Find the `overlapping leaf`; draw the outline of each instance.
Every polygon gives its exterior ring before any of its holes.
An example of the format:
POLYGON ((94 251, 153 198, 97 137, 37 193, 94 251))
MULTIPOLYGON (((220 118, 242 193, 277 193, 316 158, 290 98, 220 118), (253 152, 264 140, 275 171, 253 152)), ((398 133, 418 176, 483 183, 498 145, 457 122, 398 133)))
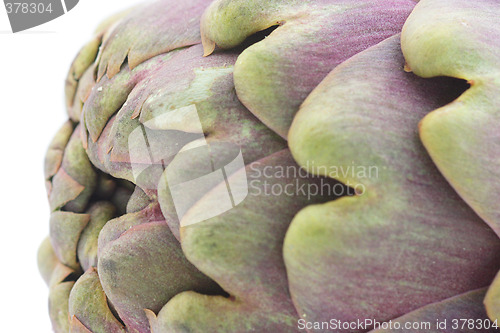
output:
POLYGON ((239 57, 235 67, 235 85, 238 96, 244 105, 269 127, 285 138, 293 118, 300 105, 308 95, 334 67, 359 52, 399 32, 405 20, 416 3, 412 0, 383 1, 317 0, 298 1, 294 0, 260 0, 256 1, 234 0, 217 0, 210 5, 203 16, 201 26, 205 55, 211 54, 216 46, 224 49, 234 47, 240 44, 248 37, 257 32, 278 25, 280 26, 262 41, 247 48, 239 57))
MULTIPOLYGON (((403 318, 427 318, 430 311, 441 311, 444 317, 458 313, 484 318, 478 303, 482 290, 434 303, 489 284, 499 266, 499 241, 440 175, 418 140, 417 126, 425 114, 457 98, 466 88, 452 79, 424 80, 405 72, 397 35, 374 47, 368 48, 399 32, 415 1, 215 0, 200 19, 210 0, 158 0, 121 13, 104 23, 74 61, 66 83, 67 108, 71 121, 64 125, 49 148, 45 165, 47 189, 51 206, 51 235, 39 251, 39 267, 50 288, 50 311, 55 332, 246 332, 297 332, 297 320, 316 321, 359 318, 392 319, 414 310, 403 318), (299 170, 283 140, 302 101, 289 138, 293 156, 311 175, 283 174, 266 175, 268 170, 299 170), (240 46, 251 35, 269 28, 270 36, 246 49, 222 50, 240 46), (208 216, 229 192, 234 208, 214 217, 208 216), (216 178, 201 183, 192 181, 218 171, 224 172, 224 183, 216 178), (243 169, 225 167, 240 152, 243 169), (180 197, 171 188, 186 183, 190 191, 180 197), (338 67, 320 84, 332 69, 360 51, 364 51, 338 67), (235 204, 235 193, 239 191, 247 198, 235 204), (340 186, 341 192, 322 192, 340 186), (339 198, 356 190, 357 196, 339 198), (474 307, 463 309, 469 300, 474 307)), ((487 0, 472 4, 459 0, 459 12, 449 0, 422 0, 406 25, 403 45, 409 67, 422 76, 448 75, 469 80, 473 87, 446 108, 459 108, 466 124, 446 124, 482 132, 458 138, 451 130, 443 134, 426 125, 434 112, 424 120, 421 130, 423 141, 439 168, 465 200, 495 228, 496 201, 495 192, 495 152, 497 137, 488 122, 494 124, 497 52, 488 41, 496 26, 493 13, 499 5, 487 0), (448 176, 446 163, 456 162, 455 146, 472 152, 464 174, 448 176), (477 176, 482 189, 470 194, 477 176), (442 38, 428 38, 430 30, 442 38), (469 17, 476 8, 482 15, 469 17), (436 57, 436 48, 447 50, 436 57)), ((497 280, 486 297, 490 317, 498 316, 497 280)))
POLYGON ((447 333, 462 332, 493 332, 497 324, 488 320, 483 303, 483 298, 487 289, 483 288, 450 298, 443 301, 428 305, 394 320, 391 321, 392 328, 385 329, 383 328, 372 331, 373 333, 396 332, 403 330, 408 333, 415 332, 447 333))
POLYGON ((419 121, 428 112, 451 101, 463 91, 460 83, 449 79, 425 80, 403 71, 404 61, 399 44, 399 37, 395 36, 355 56, 334 70, 305 101, 291 128, 289 142, 294 158, 311 172, 333 176, 362 190, 358 196, 340 199, 323 205, 309 206, 296 215, 285 237, 284 254, 292 296, 301 317, 309 321, 328 321, 333 313, 338 320, 351 321, 360 318, 373 318, 384 322, 426 305, 473 289, 488 286, 499 266, 499 239, 456 194, 436 169, 419 140, 417 130, 419 121), (372 166, 377 172, 360 172, 372 166), (342 169, 346 174, 334 173, 342 169))
POLYGON ((254 330, 261 332, 296 332, 298 318, 288 291, 287 278, 282 256, 283 239, 289 224, 296 212, 307 205, 336 199, 340 195, 348 195, 346 187, 333 180, 316 177, 309 178, 306 172, 302 171, 303 176, 299 176, 300 169, 293 160, 288 150, 283 150, 249 165, 228 178, 233 190, 238 186, 249 187, 248 197, 236 207, 218 216, 192 225, 191 220, 195 221, 215 204, 223 193, 228 191, 225 183, 220 184, 194 204, 182 220, 180 233, 183 250, 187 258, 202 271, 220 284, 231 297, 207 296, 191 292, 182 293, 173 298, 158 314, 158 318, 151 316, 152 327, 158 327, 159 332, 180 332, 185 330, 195 332, 242 332, 254 330), (248 182, 237 181, 246 174, 248 182), (272 193, 282 193, 278 197, 272 193))
MULTIPOLYGON (((500 120, 499 96, 500 92, 500 43, 498 37, 500 26, 498 19, 500 11, 500 5, 497 1, 489 0, 474 1, 423 0, 417 6, 405 25, 402 36, 402 47, 409 69, 423 77, 448 76, 464 79, 470 84, 470 88, 453 102, 428 114, 420 123, 420 137, 430 155, 440 170, 457 192, 491 227, 496 233, 500 234, 500 135, 498 128, 500 120)), ((490 318, 500 319, 500 312, 497 306, 496 291, 492 289, 487 300, 490 318)))

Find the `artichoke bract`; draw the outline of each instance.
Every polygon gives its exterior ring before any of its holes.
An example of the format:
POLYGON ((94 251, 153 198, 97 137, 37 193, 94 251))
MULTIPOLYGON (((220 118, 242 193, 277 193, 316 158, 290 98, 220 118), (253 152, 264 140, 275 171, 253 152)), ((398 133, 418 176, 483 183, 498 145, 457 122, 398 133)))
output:
POLYGON ((496 330, 500 313, 500 254, 498 198, 500 192, 498 123, 499 65, 498 40, 500 7, 495 1, 405 0, 257 0, 156 0, 117 14, 101 24, 74 60, 66 80, 66 105, 69 119, 56 134, 46 154, 45 179, 50 208, 50 235, 41 245, 38 255, 39 271, 49 287, 49 312, 54 332, 126 333, 216 332, 309 332, 462 331, 453 321, 466 318, 469 331, 496 330))

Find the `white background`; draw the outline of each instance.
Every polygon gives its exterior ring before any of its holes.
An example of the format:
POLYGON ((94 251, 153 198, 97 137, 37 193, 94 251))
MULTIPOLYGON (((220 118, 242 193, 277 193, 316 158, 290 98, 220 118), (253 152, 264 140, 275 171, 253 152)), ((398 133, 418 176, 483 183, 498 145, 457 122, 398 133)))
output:
POLYGON ((64 83, 67 70, 81 46, 90 39, 99 22, 109 15, 141 2, 137 0, 106 1, 100 0, 80 0, 79 4, 65 15, 45 24, 17 34, 12 34, 4 5, 0 3, 0 175, 0 226, 0 295, 1 331, 12 333, 52 333, 47 307, 48 290, 38 272, 36 260, 38 245, 48 234, 49 210, 45 192, 43 170, 44 155, 52 137, 67 118, 64 106, 64 83))

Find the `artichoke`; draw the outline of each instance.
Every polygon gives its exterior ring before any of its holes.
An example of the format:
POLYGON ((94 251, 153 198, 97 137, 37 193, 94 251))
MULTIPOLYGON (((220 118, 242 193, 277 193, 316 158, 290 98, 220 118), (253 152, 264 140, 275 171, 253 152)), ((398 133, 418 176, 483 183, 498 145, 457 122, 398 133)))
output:
POLYGON ((41 274, 49 287, 49 310, 54 332, 114 333, 215 332, 355 332, 400 330, 445 332, 494 330, 500 317, 500 264, 500 144, 499 125, 500 61, 500 5, 494 0, 375 0, 254 0, 156 0, 115 15, 102 24, 74 60, 65 83, 68 119, 50 144, 45 160, 45 177, 50 210, 50 235, 39 248, 38 261, 41 274))

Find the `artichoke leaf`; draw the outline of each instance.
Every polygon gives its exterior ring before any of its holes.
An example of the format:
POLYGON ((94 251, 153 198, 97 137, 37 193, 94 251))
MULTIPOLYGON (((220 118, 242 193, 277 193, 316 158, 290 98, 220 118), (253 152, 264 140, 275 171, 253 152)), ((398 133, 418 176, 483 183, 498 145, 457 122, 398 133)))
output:
POLYGON ((422 77, 449 76, 467 80, 471 88, 451 103, 428 114, 420 123, 420 138, 438 168, 463 199, 500 235, 500 209, 498 203, 500 199, 500 132, 497 125, 500 121, 499 93, 500 89, 500 23, 498 19, 500 4, 493 0, 483 0, 472 3, 462 0, 457 1, 441 0, 423 0, 417 6, 405 25, 402 35, 402 49, 408 65, 414 73, 422 77))
POLYGON ((108 305, 106 296, 100 283, 99 277, 95 268, 90 268, 76 282, 71 291, 69 298, 69 316, 73 319, 71 325, 77 327, 83 326, 88 329, 88 332, 99 333, 124 333, 126 332, 122 324, 115 318, 108 305), (75 319, 79 321, 74 323, 75 319))
POLYGON ((56 255, 49 237, 48 237, 43 240, 40 246, 37 255, 37 259, 39 271, 47 285, 49 285, 51 278, 52 274, 54 271, 59 261, 56 255))
MULTIPOLYGON (((431 304, 409 313, 399 318, 392 320, 393 327, 399 325, 404 328, 404 331, 410 333, 416 333, 424 331, 431 333, 454 333, 458 331, 463 332, 487 332, 496 331, 490 326, 494 324, 488 321, 482 300, 486 292, 485 288, 465 293, 436 303, 431 304), (412 325, 411 328, 405 328, 405 325, 412 325)), ((373 333, 385 333, 402 331, 395 329, 385 329, 382 328, 371 331, 373 333)))
POLYGON ((308 321, 328 321, 333 313, 338 320, 349 321, 365 318, 387 321, 426 305, 475 289, 489 285, 499 265, 500 242, 494 233, 459 197, 440 174, 422 146, 417 133, 418 123, 427 113, 459 96, 464 90, 462 83, 446 78, 427 80, 403 71, 404 59, 400 49, 399 36, 395 36, 353 57, 334 70, 313 92, 303 104, 291 127, 289 139, 291 150, 298 163, 313 173, 334 177, 359 190, 359 195, 305 208, 296 215, 287 233, 284 244, 284 255, 292 296, 301 317, 308 321))
POLYGON ((78 270, 80 266, 77 255, 78 242, 83 231, 90 221, 90 214, 80 214, 69 212, 58 211, 52 213, 50 219, 50 238, 56 254, 60 261, 64 264, 76 270, 78 270))
POLYGON ((184 291, 191 290, 211 294, 221 292, 220 288, 191 264, 186 259, 182 252, 180 245, 170 231, 165 221, 153 221, 153 222, 132 226, 115 240, 111 241, 99 250, 97 270, 102 287, 121 319, 125 323, 127 332, 149 332, 149 323, 144 308, 157 312, 174 296, 184 291))
POLYGON ((88 330, 88 328, 83 325, 79 319, 75 316, 74 315, 71 319, 70 324, 70 328, 69 333, 95 333, 88 330))
MULTIPOLYGON (((87 212, 89 219, 88 223, 82 231, 79 237, 77 248, 77 255, 83 270, 86 271, 92 267, 97 267, 98 238, 101 230, 108 221, 112 220, 115 215, 116 209, 110 202, 102 201, 93 204, 87 212)), ((68 224, 68 221, 64 222, 68 224)))
POLYGON ((260 0, 256 1, 234 0, 217 0, 210 5, 203 15, 201 25, 202 40, 205 47, 205 55, 211 54, 216 45, 221 48, 226 49, 240 45, 249 36, 270 27, 278 25, 277 29, 264 39, 244 50, 239 57, 235 67, 234 77, 237 94, 242 103, 269 127, 285 139, 294 116, 300 105, 308 95, 334 67, 361 51, 401 31, 404 22, 416 3, 412 0, 368 1, 280 0, 260 0))
POLYGON ((69 279, 74 272, 72 269, 60 263, 58 263, 53 271, 49 285, 49 314, 52 324, 53 329, 55 333, 68 333, 70 326, 70 320, 68 307, 69 301, 69 296, 74 283, 74 282, 69 279))
POLYGON ((498 273, 490 287, 485 297, 484 302, 488 316, 491 320, 495 320, 500 321, 500 273, 498 273))
MULTIPOLYGON (((493 0, 474 1, 421 0, 405 24, 402 35, 402 49, 409 68, 416 74, 423 77, 448 76, 465 79, 471 87, 453 102, 430 113, 421 121, 419 129, 422 142, 440 171, 457 192, 490 226, 500 236, 500 209, 498 203, 500 199, 500 132, 497 125, 500 121, 499 93, 500 89, 500 25, 498 18, 500 11, 500 4, 493 0)), ((500 320, 500 311, 498 305, 498 295, 496 288, 487 294, 486 304, 490 318, 500 320)), ((493 286, 497 286, 499 282, 495 281, 493 286)))
POLYGON ((139 7, 123 17, 106 34, 98 59, 98 79, 102 78, 106 73, 109 78, 115 76, 120 70, 124 61, 128 58, 128 66, 132 69, 141 63, 157 55, 171 51, 175 49, 200 43, 199 21, 204 10, 211 0, 190 0, 186 1, 166 0, 157 0, 139 7), (149 18, 144 21, 144 17, 149 18))
MULTIPOLYGON (((91 161, 99 168, 117 178, 122 178, 133 182, 143 190, 156 190, 161 176, 166 168, 179 151, 194 143, 204 141, 211 150, 223 154, 222 149, 218 150, 216 146, 227 144, 240 147, 245 163, 250 163, 285 148, 286 142, 263 124, 240 103, 234 92, 233 71, 236 54, 232 53, 217 55, 207 58, 200 57, 202 46, 197 45, 153 58, 131 70, 125 68, 111 79, 105 78, 101 81, 104 87, 101 91, 94 89, 84 107, 86 125, 90 136, 86 138, 87 150, 91 161), (101 102, 107 99, 118 99, 111 104, 101 102)), ((169 204, 169 195, 165 193, 163 185, 160 189, 160 203, 166 219, 178 238, 178 221, 169 204)), ((195 165, 199 159, 195 160, 188 164, 195 165)))
POLYGON ((92 65, 96 59, 100 45, 102 40, 102 36, 97 35, 82 48, 74 59, 66 78, 65 87, 66 109, 69 117, 74 121, 80 121, 80 117, 78 103, 81 100, 83 88, 89 81, 93 82, 95 70, 92 65), (81 83, 85 83, 82 86, 81 83))
POLYGON ((64 152, 60 166, 56 174, 52 177, 51 192, 49 198, 50 208, 54 211, 62 209, 78 213, 83 213, 86 209, 92 195, 97 185, 97 175, 83 146, 80 136, 81 125, 78 125, 73 132, 67 144, 64 149, 64 152))
POLYGON ((73 127, 70 121, 66 121, 61 127, 56 134, 49 145, 45 158, 44 169, 45 178, 48 182, 56 174, 62 164, 62 160, 65 148, 73 132, 73 127))
POLYGON ((233 194, 239 192, 238 187, 248 188, 248 196, 240 203, 233 208, 219 215, 197 223, 193 223, 216 206, 221 205, 220 197, 228 191, 225 183, 219 184, 193 204, 182 219, 180 232, 182 248, 187 258, 199 269, 220 284, 231 297, 209 296, 191 292, 186 292, 178 295, 167 304, 153 321, 160 328, 158 332, 180 332, 184 329, 193 332, 243 332, 251 330, 263 332, 296 332, 298 317, 289 294, 287 278, 282 256, 282 242, 289 224, 296 212, 309 204, 329 201, 337 197, 333 191, 313 194, 306 190, 310 188, 341 187, 337 192, 348 191, 343 185, 333 180, 319 177, 308 178, 306 172, 302 170, 304 176, 298 176, 299 168, 292 158, 288 148, 250 164, 227 178, 233 194), (288 191, 280 195, 272 195, 278 191, 288 191), (240 179, 246 177, 247 181, 241 183, 240 179))

